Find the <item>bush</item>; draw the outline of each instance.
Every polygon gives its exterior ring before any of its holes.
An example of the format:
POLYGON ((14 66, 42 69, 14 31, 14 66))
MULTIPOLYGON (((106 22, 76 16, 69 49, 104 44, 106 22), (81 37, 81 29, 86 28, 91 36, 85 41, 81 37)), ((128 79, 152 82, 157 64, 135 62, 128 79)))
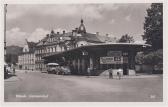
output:
POLYGON ((160 49, 159 50, 147 53, 148 54, 145 54, 141 52, 136 55, 135 60, 137 64, 141 64, 156 65, 164 63, 163 62, 163 51, 164 50, 160 49))
POLYGON ((157 65, 161 63, 163 63, 163 50, 162 49, 152 52, 149 53, 144 56, 144 64, 148 64, 157 65))

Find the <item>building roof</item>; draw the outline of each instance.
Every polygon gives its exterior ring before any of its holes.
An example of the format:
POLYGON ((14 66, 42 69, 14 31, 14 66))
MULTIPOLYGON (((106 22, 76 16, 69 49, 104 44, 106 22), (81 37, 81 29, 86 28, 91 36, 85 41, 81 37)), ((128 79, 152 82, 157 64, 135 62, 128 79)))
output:
POLYGON ((41 40, 38 42, 36 46, 41 46, 46 42, 49 37, 45 36, 47 37, 45 37, 41 40))
POLYGON ((27 41, 28 46, 29 50, 29 53, 31 53, 35 52, 35 48, 37 44, 38 43, 33 42, 29 42, 27 41))
POLYGON ((103 43, 103 41, 101 41, 98 37, 98 35, 86 32, 87 33, 83 33, 82 35, 84 39, 85 38, 87 42, 99 43, 103 43))
POLYGON ((62 56, 67 54, 67 55, 74 52, 79 52, 85 50, 90 50, 94 52, 95 52, 95 50, 103 51, 102 50, 102 49, 106 49, 110 48, 109 49, 113 48, 120 49, 120 48, 130 50, 130 49, 136 51, 141 51, 147 47, 148 47, 152 46, 148 44, 144 44, 130 43, 107 43, 109 44, 105 43, 100 44, 88 45, 87 45, 79 47, 65 51, 61 52, 58 52, 54 54, 50 55, 44 57, 44 59, 52 58, 54 56, 62 56))

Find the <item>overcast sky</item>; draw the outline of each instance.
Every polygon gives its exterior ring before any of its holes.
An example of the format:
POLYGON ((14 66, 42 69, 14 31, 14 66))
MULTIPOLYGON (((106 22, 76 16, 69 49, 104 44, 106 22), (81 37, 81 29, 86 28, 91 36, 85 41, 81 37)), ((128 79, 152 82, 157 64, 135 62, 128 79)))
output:
POLYGON ((129 35, 134 37, 135 41, 140 42, 142 41, 143 27, 144 19, 146 15, 146 9, 150 7, 150 4, 140 3, 134 4, 136 3, 131 3, 129 4, 56 4, 48 5, 50 4, 44 5, 35 5, 30 4, 25 5, 21 4, 13 5, 15 4, 9 4, 7 8, 7 45, 15 45, 22 46, 25 44, 25 40, 26 38, 30 41, 35 41, 35 42, 43 38, 48 33, 52 30, 53 28, 55 32, 65 30, 68 32, 77 27, 79 27, 81 18, 83 18, 84 22, 87 32, 93 33, 100 32, 101 35, 104 35, 108 33, 111 37, 115 37, 119 38, 124 34, 128 33, 129 35))

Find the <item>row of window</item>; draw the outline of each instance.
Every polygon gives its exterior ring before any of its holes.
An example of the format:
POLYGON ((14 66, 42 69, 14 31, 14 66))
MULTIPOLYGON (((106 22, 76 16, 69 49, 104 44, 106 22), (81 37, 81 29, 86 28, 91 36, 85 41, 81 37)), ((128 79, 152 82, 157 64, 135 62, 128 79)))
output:
POLYGON ((46 65, 44 64, 36 64, 36 69, 45 69, 46 67, 46 65))
MULTIPOLYGON (((56 39, 56 37, 54 38, 50 38, 49 37, 48 42, 52 42, 57 41, 59 40, 58 36, 56 39)), ((60 39, 61 39, 61 38, 60 37, 60 39)))
POLYGON ((20 65, 21 64, 35 64, 35 63, 34 59, 30 59, 32 60, 20 60, 18 61, 20 65))
POLYGON ((58 46, 43 48, 45 49, 40 49, 36 50, 35 54, 36 53, 37 54, 48 53, 57 52, 64 51, 64 47, 61 47, 57 45, 58 46))
POLYGON ((35 69, 35 66, 34 65, 30 65, 26 64, 27 65, 23 65, 22 69, 31 70, 35 69))
POLYGON ((36 60, 42 60, 42 56, 38 56, 37 55, 36 60))
POLYGON ((24 54, 20 56, 19 55, 19 59, 26 59, 24 58, 28 59, 35 58, 35 55, 33 54, 24 54))

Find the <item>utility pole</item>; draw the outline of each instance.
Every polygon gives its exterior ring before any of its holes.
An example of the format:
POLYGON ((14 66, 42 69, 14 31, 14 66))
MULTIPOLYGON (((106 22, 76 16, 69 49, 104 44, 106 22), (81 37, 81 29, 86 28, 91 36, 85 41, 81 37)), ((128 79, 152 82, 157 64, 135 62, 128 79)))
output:
POLYGON ((6 18, 7 8, 7 4, 4 4, 4 58, 6 62, 6 18))
POLYGON ((6 69, 6 18, 7 8, 7 4, 4 4, 4 64, 5 62, 4 71, 4 78, 7 78, 8 77, 8 73, 6 69))

